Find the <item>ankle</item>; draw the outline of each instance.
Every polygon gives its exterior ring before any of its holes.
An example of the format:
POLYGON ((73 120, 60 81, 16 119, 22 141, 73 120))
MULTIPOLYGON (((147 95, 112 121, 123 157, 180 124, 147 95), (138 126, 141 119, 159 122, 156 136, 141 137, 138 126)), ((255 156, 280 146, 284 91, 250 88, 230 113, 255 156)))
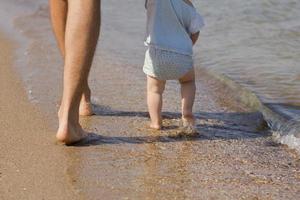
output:
POLYGON ((80 101, 80 104, 85 104, 90 103, 90 97, 86 95, 83 94, 80 101))
POLYGON ((65 111, 61 109, 60 109, 58 113, 59 123, 62 124, 77 124, 75 123, 79 121, 79 113, 75 111, 71 112, 73 111, 65 111))
POLYGON ((190 120, 194 120, 195 118, 193 114, 191 113, 187 113, 189 114, 184 113, 183 115, 182 113, 182 119, 190 120))
POLYGON ((81 98, 81 102, 88 103, 91 101, 91 91, 89 87, 87 87, 84 91, 81 98))
POLYGON ((153 123, 151 123, 150 126, 151 129, 160 130, 161 130, 162 126, 161 124, 153 123))
POLYGON ((162 127, 162 120, 158 120, 152 121, 151 119, 150 127, 154 129, 160 130, 162 127))

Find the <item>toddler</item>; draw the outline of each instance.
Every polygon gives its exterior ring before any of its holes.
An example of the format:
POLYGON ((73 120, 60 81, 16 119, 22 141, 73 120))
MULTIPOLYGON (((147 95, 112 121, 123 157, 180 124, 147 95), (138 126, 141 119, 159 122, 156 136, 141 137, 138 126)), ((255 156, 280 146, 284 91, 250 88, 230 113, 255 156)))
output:
POLYGON ((178 80, 181 85, 182 118, 183 126, 191 128, 195 131, 195 120, 192 112, 194 101, 196 88, 195 83, 195 77, 193 63, 193 46, 196 42, 199 36, 200 30, 204 24, 201 16, 196 10, 190 0, 146 0, 145 6, 147 11, 147 33, 145 43, 148 48, 145 55, 145 60, 143 70, 147 77, 147 100, 148 108, 151 120, 150 127, 157 130, 162 129, 162 118, 161 114, 162 106, 162 96, 165 86, 166 80, 178 80))

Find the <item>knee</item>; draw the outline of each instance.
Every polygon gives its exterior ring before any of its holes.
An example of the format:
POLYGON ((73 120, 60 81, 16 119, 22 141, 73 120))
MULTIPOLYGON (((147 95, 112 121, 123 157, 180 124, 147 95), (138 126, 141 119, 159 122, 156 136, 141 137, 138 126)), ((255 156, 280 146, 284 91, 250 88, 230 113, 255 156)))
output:
POLYGON ((148 91, 152 93, 162 94, 165 88, 165 84, 163 83, 158 83, 156 84, 150 84, 148 87, 148 91))
POLYGON ((195 78, 193 77, 189 79, 181 79, 179 80, 180 84, 188 84, 195 85, 195 78))
POLYGON ((193 83, 195 83, 195 73, 194 68, 192 69, 188 72, 182 77, 179 79, 180 84, 193 83))

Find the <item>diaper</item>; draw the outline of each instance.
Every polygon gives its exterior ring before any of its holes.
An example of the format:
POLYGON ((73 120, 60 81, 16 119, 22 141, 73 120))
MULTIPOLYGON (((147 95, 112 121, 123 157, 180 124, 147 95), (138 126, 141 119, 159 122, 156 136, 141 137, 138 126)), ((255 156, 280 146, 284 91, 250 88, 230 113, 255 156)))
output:
POLYGON ((177 80, 181 78, 182 77, 193 68, 193 60, 192 56, 181 54, 174 52, 166 50, 164 50, 152 47, 149 47, 149 48, 146 52, 144 64, 143 69, 144 73, 148 75, 156 78, 160 80, 177 80))

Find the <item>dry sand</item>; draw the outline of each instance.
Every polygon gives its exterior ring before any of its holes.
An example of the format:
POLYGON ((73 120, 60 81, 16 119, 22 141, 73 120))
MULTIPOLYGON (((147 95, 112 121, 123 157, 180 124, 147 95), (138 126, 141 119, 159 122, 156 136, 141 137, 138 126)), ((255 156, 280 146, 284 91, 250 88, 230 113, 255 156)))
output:
POLYGON ((31 199, 29 200, 40 199, 76 199, 75 194, 71 189, 65 176, 67 161, 62 147, 54 144, 54 132, 50 131, 41 113, 28 101, 27 96, 20 80, 13 69, 14 53, 16 47, 13 42, 2 33, 0 33, 0 90, 0 131, 1 135, 0 140, 0 200, 7 200, 13 199, 20 200, 31 199))

